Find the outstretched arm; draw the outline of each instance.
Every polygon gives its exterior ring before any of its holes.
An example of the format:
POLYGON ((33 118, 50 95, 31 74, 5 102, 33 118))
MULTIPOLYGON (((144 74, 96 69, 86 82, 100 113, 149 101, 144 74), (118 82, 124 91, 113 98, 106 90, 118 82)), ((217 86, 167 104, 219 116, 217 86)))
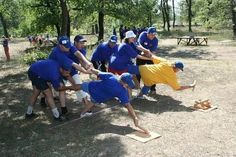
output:
POLYGON ((75 53, 75 54, 81 61, 82 65, 86 70, 92 68, 93 67, 92 63, 88 61, 84 55, 79 51, 77 50, 75 53))
POLYGON ((135 112, 134 112, 133 108, 129 102, 127 105, 126 103, 126 106, 124 107, 126 107, 131 118, 133 119, 135 126, 142 130, 144 133, 149 134, 148 130, 147 130, 144 128, 140 126, 139 127, 138 121, 138 117, 137 117, 135 112))
POLYGON ((152 60, 152 59, 151 55, 150 57, 146 57, 141 55, 137 55, 137 58, 144 60, 152 60))
POLYGON ((192 88, 193 91, 196 85, 196 79, 192 84, 185 86, 180 86, 180 88, 176 90, 183 90, 187 89, 192 88))
POLYGON ((90 74, 90 72, 88 71, 80 65, 76 63, 73 63, 72 66, 77 70, 82 72, 86 74, 90 74))

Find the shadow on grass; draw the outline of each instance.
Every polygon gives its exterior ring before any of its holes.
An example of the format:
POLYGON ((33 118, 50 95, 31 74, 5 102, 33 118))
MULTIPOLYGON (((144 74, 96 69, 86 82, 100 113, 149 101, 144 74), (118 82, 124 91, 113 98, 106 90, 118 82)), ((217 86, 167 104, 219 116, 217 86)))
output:
MULTIPOLYGON (((26 73, 16 73, 18 74, 11 75, 1 78, 0 83, 0 93, 1 97, 0 104, 0 148, 1 146, 0 156, 12 156, 27 157, 38 156, 36 157, 45 156, 56 156, 54 157, 63 156, 123 156, 127 153, 121 141, 119 136, 123 136, 124 132, 130 132, 133 130, 129 127, 117 126, 109 123, 113 117, 107 117, 110 115, 103 116, 99 114, 93 117, 84 119, 54 130, 49 130, 51 123, 54 123, 52 117, 50 109, 41 109, 38 104, 35 107, 36 113, 40 113, 40 116, 35 119, 27 120, 24 119, 24 115, 27 107, 29 98, 33 91, 26 86, 29 82, 26 73)), ((77 107, 70 98, 68 101, 70 108, 77 107)))
POLYGON ((190 50, 181 50, 173 52, 171 51, 177 47, 173 46, 167 46, 165 47, 160 48, 159 53, 157 55, 161 57, 168 57, 185 58, 202 59, 215 59, 217 57, 214 53, 206 51, 207 50, 202 49, 194 48, 190 50))
POLYGON ((169 96, 161 95, 152 95, 151 97, 157 100, 158 101, 150 101, 146 99, 134 99, 132 102, 132 104, 136 110, 139 110, 143 112, 147 112, 156 114, 160 114, 164 112, 192 112, 192 110, 190 108, 180 104, 183 102, 176 100, 169 96))

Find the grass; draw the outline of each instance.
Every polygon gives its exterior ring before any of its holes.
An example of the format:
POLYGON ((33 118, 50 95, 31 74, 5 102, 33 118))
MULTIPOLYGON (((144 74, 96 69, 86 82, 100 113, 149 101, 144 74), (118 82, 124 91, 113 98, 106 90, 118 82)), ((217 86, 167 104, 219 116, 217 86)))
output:
POLYGON ((176 28, 171 30, 170 32, 166 31, 160 31, 159 34, 160 38, 166 39, 169 38, 175 38, 179 36, 192 35, 192 34, 198 36, 207 36, 209 39, 218 41, 225 40, 232 40, 233 38, 233 31, 229 29, 219 30, 212 30, 214 29, 208 30, 201 27, 192 27, 192 31, 194 32, 189 33, 188 31, 188 27, 176 27, 176 28))

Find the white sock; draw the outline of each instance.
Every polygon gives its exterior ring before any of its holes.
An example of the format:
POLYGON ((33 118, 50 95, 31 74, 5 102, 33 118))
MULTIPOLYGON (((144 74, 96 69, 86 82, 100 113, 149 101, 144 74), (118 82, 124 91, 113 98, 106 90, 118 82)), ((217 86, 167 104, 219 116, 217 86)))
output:
POLYGON ((53 108, 55 109, 52 109, 53 116, 56 118, 58 118, 60 116, 59 112, 57 108, 53 108))
POLYGON ((28 115, 32 114, 33 110, 33 107, 29 105, 27 109, 27 113, 28 115))

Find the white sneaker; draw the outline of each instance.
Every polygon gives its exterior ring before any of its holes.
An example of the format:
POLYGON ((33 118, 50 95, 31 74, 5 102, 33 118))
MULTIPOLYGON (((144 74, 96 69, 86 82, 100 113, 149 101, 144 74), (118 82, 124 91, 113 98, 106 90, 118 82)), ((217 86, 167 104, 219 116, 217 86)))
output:
POLYGON ((82 114, 80 114, 80 118, 88 117, 92 115, 94 113, 90 112, 86 112, 82 114))

